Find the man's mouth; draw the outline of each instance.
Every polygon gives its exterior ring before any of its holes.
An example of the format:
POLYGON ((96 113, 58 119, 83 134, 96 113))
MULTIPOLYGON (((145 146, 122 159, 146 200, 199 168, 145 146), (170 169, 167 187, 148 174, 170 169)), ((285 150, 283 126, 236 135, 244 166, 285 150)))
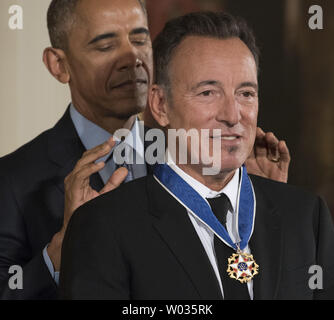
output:
POLYGON ((133 80, 128 80, 120 83, 112 87, 111 89, 115 89, 129 87, 134 87, 140 85, 147 85, 147 80, 143 79, 137 79, 133 80))
POLYGON ((239 135, 220 135, 216 136, 212 136, 209 138, 216 139, 220 139, 226 141, 233 141, 241 138, 241 136, 239 135))

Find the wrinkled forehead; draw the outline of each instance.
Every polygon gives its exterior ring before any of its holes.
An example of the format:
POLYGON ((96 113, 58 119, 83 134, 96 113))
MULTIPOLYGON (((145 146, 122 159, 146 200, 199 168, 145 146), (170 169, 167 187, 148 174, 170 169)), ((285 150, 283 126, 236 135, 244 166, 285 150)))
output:
POLYGON ((118 33, 123 32, 130 33, 135 28, 141 28, 143 27, 148 28, 147 17, 143 9, 138 0, 80 0, 76 9, 76 26, 74 32, 81 37, 85 36, 85 38, 91 38, 97 35, 107 33, 118 33))
POLYGON ((170 59, 169 70, 169 77, 171 81, 176 78, 190 79, 194 81, 202 81, 210 78, 218 80, 220 78, 243 77, 245 81, 257 81, 257 69, 255 60, 253 55, 246 45, 238 38, 233 38, 223 39, 198 36, 188 36, 175 48, 170 59))
POLYGON ((81 0, 78 4, 76 10, 76 15, 78 20, 80 20, 85 25, 92 27, 96 26, 100 24, 107 24, 123 25, 125 26, 129 23, 134 19, 138 19, 142 21, 142 23, 147 24, 147 17, 143 9, 138 0, 81 0))

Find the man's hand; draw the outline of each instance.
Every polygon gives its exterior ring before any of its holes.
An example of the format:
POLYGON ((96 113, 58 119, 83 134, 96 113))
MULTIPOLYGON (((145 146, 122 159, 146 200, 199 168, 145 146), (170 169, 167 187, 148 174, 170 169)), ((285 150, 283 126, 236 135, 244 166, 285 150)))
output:
POLYGON ((73 170, 65 179, 65 203, 63 227, 53 238, 47 249, 50 258, 54 266, 55 271, 59 271, 60 267, 61 249, 63 238, 69 221, 74 211, 83 204, 99 196, 116 188, 121 184, 128 174, 128 169, 121 167, 115 171, 101 191, 97 191, 92 188, 89 183, 91 175, 101 170, 105 166, 104 162, 95 163, 95 161, 107 155, 112 149, 115 144, 111 137, 108 141, 92 149, 85 152, 82 157, 77 163, 73 170))
POLYGON ((64 222, 64 226, 66 227, 74 211, 83 204, 97 197, 118 187, 126 177, 128 173, 127 169, 122 167, 115 171, 114 173, 101 191, 97 191, 91 188, 90 183, 89 185, 91 175, 101 170, 105 166, 104 162, 95 163, 95 161, 110 153, 115 143, 111 138, 105 143, 85 152, 82 157, 77 163, 73 170, 65 179, 65 199, 64 222))
POLYGON ((251 154, 246 161, 246 166, 248 173, 261 176, 270 179, 286 183, 288 180, 288 173, 289 165, 291 160, 288 148, 287 147, 285 141, 279 141, 272 132, 264 133, 261 128, 257 128, 256 140, 251 154))

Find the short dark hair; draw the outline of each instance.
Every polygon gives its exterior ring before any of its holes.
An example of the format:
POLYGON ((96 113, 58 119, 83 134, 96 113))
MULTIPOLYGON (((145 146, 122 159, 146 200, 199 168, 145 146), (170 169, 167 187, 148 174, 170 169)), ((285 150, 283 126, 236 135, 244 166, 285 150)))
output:
POLYGON ((68 45, 68 35, 69 31, 75 20, 74 15, 76 6, 80 0, 52 0, 49 6, 47 14, 47 24, 49 35, 50 40, 52 47, 65 50, 68 45))
MULTIPOLYGON (((75 11, 76 7, 80 0, 52 0, 49 6, 47 14, 47 24, 49 35, 50 40, 52 47, 64 50, 68 49, 68 34, 72 26, 75 21, 75 11)), ((146 0, 138 0, 146 16, 147 15, 146 6, 146 0)))
POLYGON ((253 32, 243 18, 235 17, 230 14, 222 12, 212 12, 206 11, 204 12, 198 12, 187 14, 183 16, 175 18, 166 23, 165 27, 153 42, 154 67, 155 73, 155 83, 169 87, 169 82, 168 67, 172 57, 175 48, 188 36, 197 36, 210 37, 222 39, 226 39, 236 37, 241 39, 247 46, 253 55, 258 69, 259 63, 259 49, 256 44, 255 38, 253 32))

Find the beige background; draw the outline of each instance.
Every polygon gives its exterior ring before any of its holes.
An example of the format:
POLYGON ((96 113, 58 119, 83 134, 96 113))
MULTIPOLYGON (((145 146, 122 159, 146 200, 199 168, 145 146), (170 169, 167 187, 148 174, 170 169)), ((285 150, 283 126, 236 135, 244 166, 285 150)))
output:
POLYGON ((49 46, 49 42, 46 24, 46 13, 50 0, 0 0, 0 38, 1 42, 0 79, 0 157, 16 149, 33 138, 46 129, 52 127, 61 116, 70 100, 70 95, 67 87, 59 83, 49 74, 42 61, 42 53, 44 48, 49 46), (23 30, 11 30, 8 25, 10 15, 8 11, 11 5, 20 5, 23 9, 23 30))

